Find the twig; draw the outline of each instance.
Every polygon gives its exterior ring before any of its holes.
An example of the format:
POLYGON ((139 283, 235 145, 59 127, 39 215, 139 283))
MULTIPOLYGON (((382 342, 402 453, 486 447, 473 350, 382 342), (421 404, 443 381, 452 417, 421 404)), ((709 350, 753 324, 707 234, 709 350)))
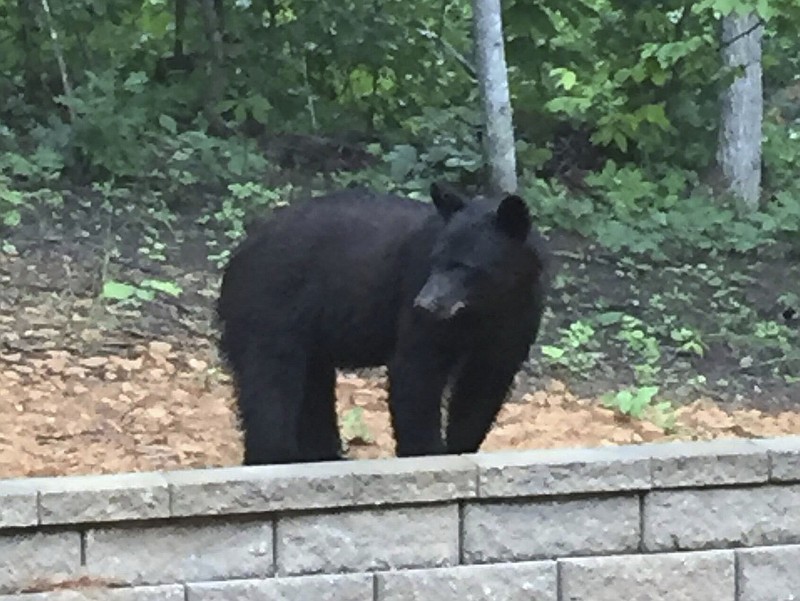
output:
POLYGON ((304 85, 306 89, 307 98, 306 107, 309 113, 310 118, 313 131, 318 131, 318 125, 312 89, 311 88, 308 72, 308 67, 307 52, 304 52, 303 57, 303 69, 304 85))

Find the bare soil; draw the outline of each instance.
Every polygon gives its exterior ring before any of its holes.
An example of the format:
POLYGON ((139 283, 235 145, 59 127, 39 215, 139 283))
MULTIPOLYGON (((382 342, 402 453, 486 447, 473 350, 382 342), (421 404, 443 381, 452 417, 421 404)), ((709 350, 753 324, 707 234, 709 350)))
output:
MULTIPOLYGON (((241 462, 242 450, 229 376, 211 367, 218 362, 213 348, 201 346, 190 351, 176 349, 169 342, 155 341, 134 347, 129 355, 78 356, 62 350, 45 351, 35 357, 14 353, 0 356, 0 474, 1 478, 193 468, 236 465, 241 462)), ((590 398, 578 398, 562 382, 548 379, 541 389, 515 396, 506 406, 481 450, 610 445, 681 439, 707 439, 727 437, 761 437, 800 433, 800 414, 788 411, 770 415, 754 409, 726 412, 709 399, 701 399, 679 408, 676 431, 669 436, 651 422, 625 419, 590 398)), ((386 402, 385 379, 342 374, 338 381, 339 416, 350 458, 392 457, 394 444, 386 402)))

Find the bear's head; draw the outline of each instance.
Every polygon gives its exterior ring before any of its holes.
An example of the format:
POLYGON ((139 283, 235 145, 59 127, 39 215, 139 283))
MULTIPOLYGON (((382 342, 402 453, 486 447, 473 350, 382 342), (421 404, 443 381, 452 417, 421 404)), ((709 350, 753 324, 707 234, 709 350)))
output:
POLYGON ((466 198, 446 185, 432 184, 431 197, 443 225, 431 253, 429 277, 414 300, 415 307, 443 320, 464 314, 486 314, 529 304, 540 282, 544 266, 542 240, 533 227, 530 213, 522 198, 512 193, 494 198, 482 197, 466 198))

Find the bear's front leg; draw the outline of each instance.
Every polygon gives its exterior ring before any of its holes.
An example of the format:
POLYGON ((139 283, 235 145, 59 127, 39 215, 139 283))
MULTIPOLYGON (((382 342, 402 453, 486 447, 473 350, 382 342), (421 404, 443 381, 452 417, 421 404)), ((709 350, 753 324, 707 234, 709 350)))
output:
POLYGON ((443 392, 447 382, 451 365, 449 358, 436 351, 435 345, 414 335, 412 339, 401 340, 394 357, 388 364, 389 388, 389 405, 396 442, 396 453, 397 457, 444 454, 446 450, 441 434, 442 418, 441 408, 443 392))
POLYGON ((477 452, 491 428, 498 413, 507 397, 515 375, 520 367, 522 361, 505 353, 488 353, 484 351, 468 357, 454 382, 449 405, 446 435, 447 453, 456 454, 473 453, 477 452))

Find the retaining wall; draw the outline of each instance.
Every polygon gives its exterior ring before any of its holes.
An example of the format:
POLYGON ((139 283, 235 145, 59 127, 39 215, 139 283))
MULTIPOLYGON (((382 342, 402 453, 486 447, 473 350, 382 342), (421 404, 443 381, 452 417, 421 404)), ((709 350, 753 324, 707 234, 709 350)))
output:
POLYGON ((137 601, 309 600, 314 601, 466 601, 481 599, 504 601, 786 601, 800 599, 800 436, 758 441, 739 440, 521 452, 317 464, 0 481, 0 601, 78 601, 82 599, 137 601))

